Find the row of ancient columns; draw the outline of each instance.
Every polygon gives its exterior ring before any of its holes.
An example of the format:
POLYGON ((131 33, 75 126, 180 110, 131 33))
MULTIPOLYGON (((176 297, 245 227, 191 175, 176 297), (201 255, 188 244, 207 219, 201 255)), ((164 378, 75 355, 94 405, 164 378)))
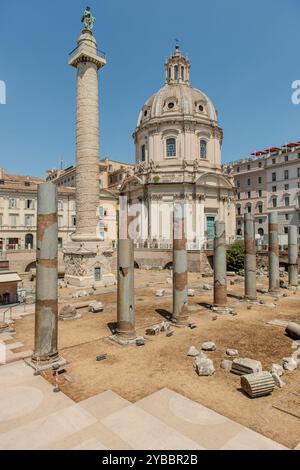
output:
MULTIPOLYGON (((225 226, 223 221, 215 221, 215 228, 214 253, 214 305, 217 307, 226 307, 227 299, 226 267, 225 226)), ((252 214, 247 213, 244 217, 244 295, 246 300, 255 301, 257 298, 256 281, 256 255, 255 234, 254 219, 252 214)), ((269 292, 275 294, 279 292, 280 288, 279 265, 278 217, 277 211, 269 213, 269 224, 268 228, 269 234, 269 242, 268 251, 269 265, 268 269, 269 279, 269 292)), ((288 227, 288 279, 289 285, 294 287, 298 286, 298 256, 297 227, 292 225, 288 227)))
MULTIPOLYGON (((35 328, 35 342, 32 360, 34 364, 52 363, 58 360, 57 339, 58 303, 57 280, 57 195, 56 186, 52 183, 42 183, 38 188, 37 225, 37 272, 35 328)), ((120 337, 129 338, 135 338, 134 266, 134 241, 130 233, 130 226, 132 219, 128 214, 127 199, 121 197, 118 228, 118 273, 117 308, 117 333, 120 337)), ((188 319, 188 306, 187 257, 184 204, 176 204, 173 211, 173 306, 172 321, 183 325, 188 319)), ((226 256, 226 238, 224 221, 215 221, 214 255, 214 307, 219 308, 225 308, 227 303, 226 256)), ((256 300, 256 262, 254 220, 252 214, 245 214, 244 222, 245 228, 244 252, 245 282, 245 298, 249 300, 256 300)), ((275 293, 279 291, 279 253, 277 212, 272 212, 269 216, 269 291, 275 293)), ((298 286, 298 263, 297 228, 290 225, 288 235, 289 285, 298 286)))

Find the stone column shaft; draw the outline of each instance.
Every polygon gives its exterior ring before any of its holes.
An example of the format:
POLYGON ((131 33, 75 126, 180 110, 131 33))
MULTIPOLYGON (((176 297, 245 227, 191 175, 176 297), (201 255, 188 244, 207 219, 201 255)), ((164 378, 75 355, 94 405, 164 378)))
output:
POLYGON ((226 244, 225 223, 222 221, 216 221, 215 224, 214 252, 214 307, 225 307, 227 303, 227 278, 226 274, 227 270, 226 261, 226 244))
POLYGON ((100 198, 99 173, 99 140, 98 85, 98 72, 97 65, 91 62, 79 62, 77 66, 77 114, 76 137, 76 230, 75 234, 72 238, 75 240, 96 240, 97 226, 98 221, 97 214, 100 198))
POLYGON ((279 278, 279 255, 278 232, 278 216, 277 212, 271 212, 269 215, 269 225, 268 229, 269 233, 269 292, 278 292, 280 287, 279 278))
POLYGON ((173 210, 173 314, 172 318, 177 323, 182 323, 188 319, 188 297, 187 274, 187 258, 185 226, 185 218, 184 205, 175 203, 173 210))
POLYGON ((244 243, 245 247, 244 262, 244 270, 245 294, 245 298, 251 300, 257 300, 256 287, 256 255, 255 238, 254 219, 252 214, 246 213, 244 216, 244 243))
POLYGON ((38 185, 37 204, 37 248, 36 252, 37 262, 36 291, 35 335, 33 361, 54 361, 58 358, 57 341, 58 305, 58 293, 57 282, 58 274, 57 261, 58 239, 57 210, 57 191, 56 187, 53 183, 48 182, 38 185))
POLYGON ((118 225, 118 275, 117 298, 117 334, 122 337, 129 338, 133 338, 136 336, 135 327, 135 313, 134 290, 134 241, 130 236, 128 229, 132 219, 128 216, 127 197, 120 196, 120 206, 118 225))
POLYGON ((293 225, 288 226, 288 268, 289 286, 298 286, 298 244, 297 240, 298 238, 297 231, 297 227, 293 225))

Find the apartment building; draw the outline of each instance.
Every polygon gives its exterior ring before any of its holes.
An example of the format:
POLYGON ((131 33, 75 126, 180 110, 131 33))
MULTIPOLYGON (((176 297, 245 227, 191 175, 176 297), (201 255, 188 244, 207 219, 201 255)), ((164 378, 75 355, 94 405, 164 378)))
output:
POLYGON ((300 142, 296 141, 285 144, 281 147, 271 147, 267 149, 254 152, 248 157, 224 165, 226 171, 233 175, 237 192, 236 207, 236 237, 243 237, 243 219, 246 212, 253 213, 255 220, 255 230, 257 239, 266 237, 268 233, 268 213, 275 209, 278 213, 281 240, 281 244, 286 244, 287 240, 288 226, 292 224, 298 226, 298 231, 300 236, 300 142))
MULTIPOLYGON (((36 221, 37 199, 37 185, 43 182, 44 179, 29 176, 25 176, 10 174, 6 174, 3 168, 0 168, 0 251, 6 250, 25 249, 36 249, 36 221)), ((76 222, 75 207, 75 191, 71 188, 61 188, 58 193, 58 242, 61 247, 67 242, 76 222)))
MULTIPOLYGON (((125 178, 134 173, 134 165, 126 163, 118 162, 107 158, 99 161, 99 182, 100 188, 118 190, 125 178)), ((63 170, 54 169, 46 171, 46 180, 55 182, 58 187, 75 187, 76 177, 76 167, 73 165, 63 170)))
MULTIPOLYGON (((0 168, 0 252, 7 250, 28 250, 36 248, 36 225, 37 203, 37 185, 46 180, 30 176, 23 176, 11 174, 6 174, 3 168, 0 168)), ((75 229, 76 223, 75 187, 58 186, 58 242, 59 248, 63 248, 65 244, 69 241, 72 233, 75 229)), ((106 189, 100 190, 99 215, 99 231, 101 238, 114 244, 117 238, 116 218, 117 210, 117 198, 114 193, 106 189)))

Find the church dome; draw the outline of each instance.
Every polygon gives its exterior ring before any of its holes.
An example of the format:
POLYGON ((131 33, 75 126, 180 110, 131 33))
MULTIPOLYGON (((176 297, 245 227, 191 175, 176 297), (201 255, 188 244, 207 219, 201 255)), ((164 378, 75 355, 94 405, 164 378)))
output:
POLYGON ((217 113, 213 104, 206 94, 199 90, 190 86, 189 79, 190 64, 188 58, 182 55, 177 45, 176 50, 165 63, 165 85, 156 93, 148 99, 142 108, 138 118, 137 127, 143 126, 154 119, 163 120, 173 118, 181 120, 184 116, 185 120, 189 118, 193 121, 217 123, 217 113))

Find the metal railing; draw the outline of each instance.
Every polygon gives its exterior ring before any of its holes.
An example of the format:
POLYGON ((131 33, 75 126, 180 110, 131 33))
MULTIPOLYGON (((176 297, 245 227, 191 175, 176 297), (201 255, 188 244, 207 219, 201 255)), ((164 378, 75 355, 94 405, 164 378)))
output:
MULTIPOLYGON (((137 249, 149 249, 166 250, 170 250, 173 248, 173 244, 172 240, 162 239, 158 239, 152 238, 154 239, 139 239, 134 241, 134 247, 137 249)), ((199 240, 195 242, 187 241, 187 251, 213 250, 213 240, 199 240)), ((227 242, 230 244, 230 241, 227 242)))
POLYGON ((88 52, 96 56, 100 57, 105 60, 106 60, 106 54, 102 51, 91 46, 89 46, 85 44, 81 44, 78 46, 69 53, 69 60, 71 60, 77 54, 81 52, 81 51, 85 52, 84 51, 88 50, 88 52))

